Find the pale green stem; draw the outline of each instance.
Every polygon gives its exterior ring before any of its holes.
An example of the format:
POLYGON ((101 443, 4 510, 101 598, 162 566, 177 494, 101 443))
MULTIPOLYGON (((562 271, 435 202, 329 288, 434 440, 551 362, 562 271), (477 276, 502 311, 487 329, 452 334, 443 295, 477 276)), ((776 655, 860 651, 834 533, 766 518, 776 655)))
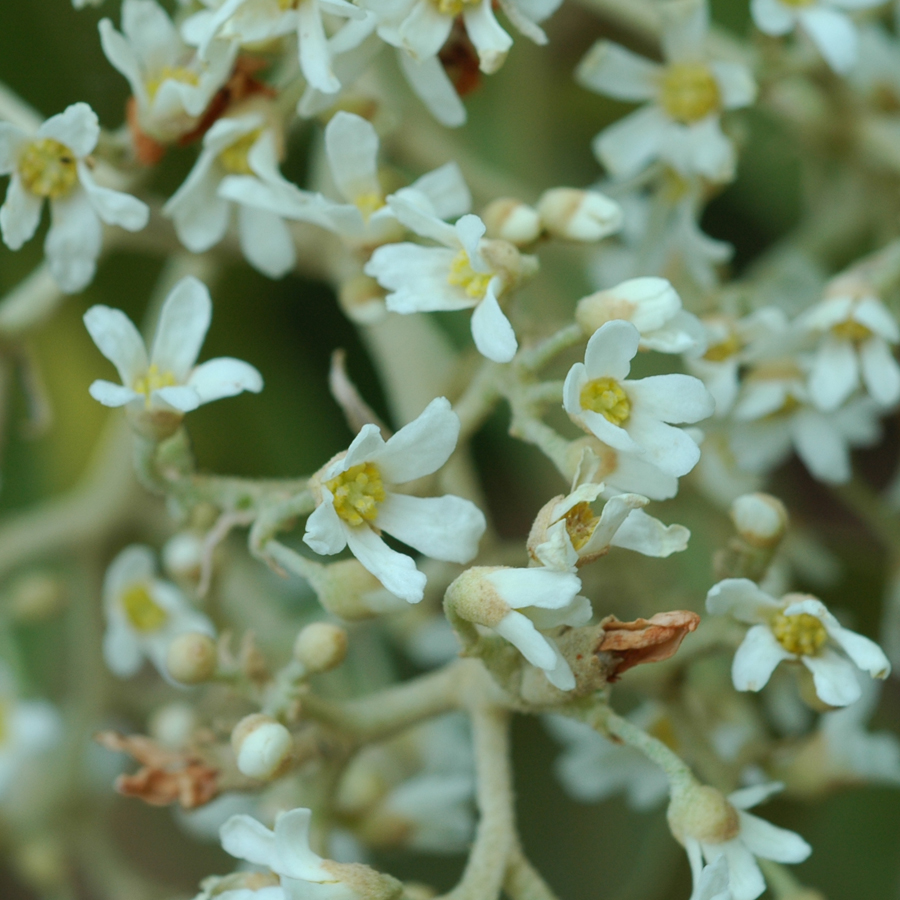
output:
POLYGON ((513 365, 528 372, 536 372, 552 360, 559 353, 582 340, 586 340, 586 336, 580 325, 573 323, 562 328, 535 346, 521 351, 516 355, 513 365))
POLYGON ((535 405, 562 404, 564 381, 550 381, 526 386, 523 390, 524 400, 531 405, 535 405))
POLYGON ((491 413, 500 397, 499 383, 504 374, 501 366, 488 360, 484 360, 462 394, 454 405, 454 410, 460 418, 460 427, 459 444, 463 443, 480 428, 484 421, 491 413))

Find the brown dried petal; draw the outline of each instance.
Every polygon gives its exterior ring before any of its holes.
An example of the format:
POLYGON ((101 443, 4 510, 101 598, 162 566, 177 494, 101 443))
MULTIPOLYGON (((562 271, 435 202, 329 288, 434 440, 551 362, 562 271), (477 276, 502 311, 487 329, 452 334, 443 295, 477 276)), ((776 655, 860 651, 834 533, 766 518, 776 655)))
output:
POLYGON ((600 623, 605 632, 596 650, 613 653, 621 659, 611 680, 616 680, 622 673, 639 664, 661 661, 669 658, 677 652, 686 634, 695 630, 701 618, 693 611, 678 610, 656 614, 649 619, 640 618, 630 622, 622 622, 614 616, 607 617, 600 623))

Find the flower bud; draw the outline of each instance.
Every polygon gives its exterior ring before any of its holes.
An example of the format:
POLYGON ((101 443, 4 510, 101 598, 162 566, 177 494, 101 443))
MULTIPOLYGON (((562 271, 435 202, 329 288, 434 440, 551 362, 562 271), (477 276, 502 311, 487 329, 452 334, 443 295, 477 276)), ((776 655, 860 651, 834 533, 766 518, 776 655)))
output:
POLYGON ((172 536, 165 544, 162 551, 162 560, 165 571, 172 578, 176 580, 184 579, 193 580, 199 580, 204 553, 204 545, 203 540, 199 534, 193 531, 182 531, 172 536))
POLYGON ((538 201, 537 209, 546 230, 555 237, 582 242, 591 242, 599 240, 620 229, 623 221, 623 214, 619 205, 601 193, 570 188, 555 188, 545 192, 538 201))
POLYGON ((500 198, 493 201, 484 209, 482 217, 487 229, 487 236, 507 241, 518 246, 529 244, 538 238, 542 230, 541 219, 536 209, 514 198, 500 198))
POLYGON ((736 810, 721 792, 711 787, 694 782, 673 790, 672 798, 667 812, 667 816, 672 834, 683 845, 687 839, 693 839, 702 843, 722 843, 733 839, 740 833, 740 821, 736 810))
POLYGON ((338 626, 324 622, 315 622, 303 628, 298 635, 293 648, 294 657, 312 674, 330 671, 340 665, 346 657, 348 640, 346 631, 338 626))
POLYGON ((176 702, 159 707, 153 714, 148 724, 149 735, 155 740, 166 747, 176 750, 183 749, 189 742, 197 726, 197 716, 192 707, 186 703, 176 702))
POLYGON ((215 674, 217 666, 217 647, 215 642, 209 635, 199 632, 186 632, 175 637, 169 645, 166 660, 166 667, 172 678, 184 684, 197 684, 208 680, 215 674))
POLYGON ((407 603, 386 591, 378 579, 353 558, 332 563, 309 568, 308 580, 323 607, 331 614, 348 621, 354 621, 373 617, 380 614, 409 608, 407 603))
POLYGON ((61 581, 49 574, 41 573, 33 573, 18 580, 12 587, 9 594, 8 605, 9 610, 14 619, 20 622, 38 622, 47 620, 61 611, 65 598, 64 588, 61 581))
POLYGON ((752 493, 740 496, 731 505, 730 516, 740 537, 752 546, 767 549, 775 547, 783 537, 788 523, 788 516, 784 504, 774 496, 763 493, 752 493))
POLYGON ((664 326, 682 307, 681 299, 668 280, 657 277, 640 277, 627 280, 609 289, 598 291, 583 298, 577 303, 575 317, 585 334, 591 335, 607 322, 620 319, 632 322, 642 333, 664 326))
POLYGON ((247 716, 236 725, 231 736, 231 744, 235 754, 238 769, 243 775, 261 780, 271 780, 283 772, 290 763, 293 747, 293 738, 287 728, 270 717, 260 713, 247 716))
POLYGON ((485 576, 504 567, 473 567, 459 575, 448 588, 445 595, 445 605, 452 610, 462 619, 471 623, 493 628, 510 612, 511 608, 497 590, 485 576))

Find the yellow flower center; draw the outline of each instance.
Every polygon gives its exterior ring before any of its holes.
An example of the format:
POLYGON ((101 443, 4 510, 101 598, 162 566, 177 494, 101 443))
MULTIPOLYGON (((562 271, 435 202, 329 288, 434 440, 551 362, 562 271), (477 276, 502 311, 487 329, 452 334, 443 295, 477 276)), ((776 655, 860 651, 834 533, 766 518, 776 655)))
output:
POLYGON ((147 79, 145 86, 150 100, 154 99, 156 94, 165 80, 174 80, 185 84, 196 85, 199 83, 199 77, 194 71, 182 66, 165 66, 157 72, 155 77, 147 79))
POLYGON ((371 192, 358 195, 354 198, 354 203, 361 213, 367 223, 371 215, 385 205, 383 196, 377 192, 371 192))
POLYGON ((855 342, 861 342, 872 336, 871 329, 851 318, 832 327, 831 331, 838 338, 855 342))
POLYGON ((165 624, 169 615, 152 599, 146 585, 142 583, 137 583, 129 586, 121 595, 121 602, 128 620, 137 631, 144 632, 152 632, 157 630, 165 624))
POLYGON ((243 136, 222 151, 219 155, 219 160, 228 173, 239 175, 252 175, 253 171, 249 164, 248 157, 249 152, 261 133, 263 129, 256 129, 243 136))
POLYGON ((601 414, 614 425, 620 426, 630 418, 631 406, 630 401, 624 390, 616 380, 608 377, 604 377, 589 381, 581 390, 580 399, 582 408, 601 414))
POLYGON ((788 652, 798 655, 812 656, 827 642, 827 632, 821 620, 814 616, 806 613, 791 615, 777 613, 773 618, 771 624, 772 631, 778 641, 788 652))
POLYGON ((28 143, 18 160, 18 170, 24 186, 35 195, 55 199, 67 194, 74 186, 77 180, 76 157, 69 147, 51 138, 44 138, 28 143))
POLYGON ((146 399, 146 404, 149 409, 151 402, 151 395, 153 391, 165 387, 177 385, 177 381, 172 371, 161 371, 155 363, 150 365, 145 374, 139 377, 134 383, 133 390, 144 395, 146 399))
POLYGON ((565 515, 566 529, 575 550, 579 550, 588 543, 599 521, 590 506, 587 502, 581 502, 572 507, 565 515))
POLYGON ((450 285, 459 286, 463 288, 468 296, 474 299, 483 299, 486 293, 488 285, 492 277, 491 273, 479 273, 474 271, 466 252, 462 250, 453 258, 447 280, 450 285))
POLYGON ((668 66, 662 79, 660 101, 662 106, 669 116, 677 121, 688 124, 698 121, 719 109, 721 100, 718 85, 711 71, 706 65, 695 63, 676 63, 668 66))
POLYGON ((732 331, 723 341, 710 347, 702 358, 711 362, 721 362, 729 358, 741 350, 741 343, 736 334, 732 331))
POLYGON ((363 463, 352 467, 335 478, 328 481, 324 484, 334 496, 334 506, 337 514, 351 525, 357 526, 365 522, 372 522, 376 518, 379 505, 386 497, 382 479, 378 469, 373 463, 363 463))
POLYGON ((462 13, 466 6, 474 6, 478 4, 479 0, 432 0, 440 13, 456 17, 462 13))

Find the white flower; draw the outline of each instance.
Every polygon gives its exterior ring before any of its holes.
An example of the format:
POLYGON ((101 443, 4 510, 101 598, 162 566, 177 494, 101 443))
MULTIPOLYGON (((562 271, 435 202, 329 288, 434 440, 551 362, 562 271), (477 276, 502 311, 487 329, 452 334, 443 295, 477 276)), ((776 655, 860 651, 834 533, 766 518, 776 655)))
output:
POLYGON ((438 470, 455 450, 460 421, 445 398, 437 398, 416 418, 385 442, 376 425, 365 424, 346 452, 331 462, 314 479, 318 505, 307 521, 304 542, 317 553, 331 556, 348 546, 353 554, 391 593, 413 604, 422 599, 427 576, 418 570, 412 558, 390 548, 381 537, 382 530, 430 558, 463 563, 473 559, 486 526, 482 512, 470 501, 450 495, 437 498, 422 498, 391 492, 387 485, 408 483, 438 470))
POLYGON ((34 235, 39 223, 44 199, 49 200, 52 223, 45 240, 44 249, 52 275, 65 293, 81 291, 93 278, 102 242, 101 221, 133 231, 141 230, 148 221, 149 209, 143 202, 127 194, 98 185, 93 178, 90 156, 100 137, 98 117, 86 103, 74 103, 63 112, 48 119, 31 135, 8 122, 0 122, 0 175, 11 175, 5 201, 0 211, 0 227, 4 241, 10 249, 17 250, 34 235))
POLYGON ((366 265, 365 272, 391 291, 386 298, 388 310, 401 313, 474 308, 471 325, 475 345, 484 356, 498 362, 507 362, 514 357, 518 345, 512 328, 497 299, 523 275, 532 273, 535 263, 531 257, 522 257, 510 243, 483 239, 486 229, 481 219, 474 215, 465 215, 452 226, 425 211, 405 197, 395 195, 388 201, 398 219, 416 233, 440 243, 444 247, 425 247, 410 243, 398 243, 379 247, 366 265))
POLYGON ((157 578, 155 557, 151 548, 141 545, 131 545, 123 550, 110 564, 104 580, 103 597, 107 626, 103 641, 103 655, 108 666, 118 677, 127 678, 137 673, 145 658, 149 658, 160 673, 171 682, 166 665, 166 658, 170 642, 178 635, 187 632, 200 632, 214 637, 215 631, 207 617, 194 609, 175 585, 157 578))
POLYGON ((584 87, 623 101, 651 101, 645 106, 599 133, 593 145, 596 156, 616 178, 636 175, 650 163, 660 158, 684 175, 697 174, 718 182, 732 179, 735 161, 734 149, 721 130, 719 120, 722 111, 747 106, 754 101, 756 88, 749 70, 738 62, 708 61, 703 45, 708 27, 708 13, 705 1, 689 4, 670 4, 659 7, 665 21, 662 36, 665 65, 652 62, 606 40, 596 43, 578 67, 577 76, 584 87))
MULTIPOLYGON (((695 836, 683 835, 681 839, 687 852, 695 885, 695 899, 700 892, 704 870, 703 861, 712 864, 724 856, 728 867, 728 885, 734 900, 753 900, 762 894, 766 886, 756 857, 783 863, 796 863, 805 860, 811 852, 809 844, 795 832, 777 827, 762 819, 744 811, 755 806, 783 787, 779 782, 746 788, 733 792, 727 798, 733 813, 732 829, 733 837, 715 842, 698 840, 695 836)), ((710 890, 709 883, 713 878, 708 875, 704 890, 710 890)))
POLYGON ((183 42, 170 18, 155 0, 125 0, 122 6, 122 33, 118 32, 109 19, 100 20, 99 29, 103 50, 109 61, 128 81, 137 105, 138 122, 142 131, 160 142, 172 141, 195 128, 214 95, 228 79, 238 47, 219 41, 211 49, 208 64, 199 60, 195 52, 183 42))
POLYGON ((834 411, 855 392, 862 382, 871 397, 882 406, 890 406, 900 400, 900 367, 894 357, 891 346, 900 343, 900 330, 894 317, 877 297, 865 292, 857 296, 841 293, 828 297, 799 317, 796 324, 802 330, 820 338, 809 379, 809 393, 814 404, 823 411, 834 411))
MULTIPOLYGON (((588 803, 596 802, 624 792, 631 807, 637 810, 650 810, 660 805, 668 795, 669 785, 665 773, 641 752, 625 744, 616 744, 605 738, 585 723, 560 715, 544 716, 544 722, 551 734, 564 745, 563 753, 556 759, 553 770, 569 795, 580 801, 588 803)), ((648 703, 640 707, 627 717, 635 725, 651 732, 670 732, 671 726, 659 707, 648 703)))
POLYGON ((610 289, 598 291, 581 299, 576 308, 575 318, 587 334, 592 334, 606 322, 618 319, 631 322, 640 332, 641 338, 639 349, 670 353, 703 353, 706 348, 706 335, 698 318, 682 308, 681 298, 666 278, 640 277, 625 281, 610 289))
POLYGON ((300 68, 307 82, 326 93, 334 93, 342 87, 331 68, 331 52, 322 17, 324 13, 347 19, 363 19, 364 11, 346 0, 217 0, 202 0, 207 9, 193 14, 183 23, 182 34, 187 43, 198 46, 201 58, 211 56, 217 38, 247 44, 254 44, 293 33, 297 36, 300 68))
POLYGON ((663 500, 673 498, 678 492, 678 479, 640 458, 621 453, 592 436, 586 436, 570 443, 569 453, 575 460, 573 483, 577 486, 588 483, 604 484, 604 496, 611 496, 617 493, 636 493, 653 500, 663 500))
POLYGON ((668 423, 694 423, 710 415, 714 408, 714 402, 700 380, 680 374, 656 376, 634 381, 625 380, 640 343, 640 333, 630 322, 616 320, 608 322, 595 332, 587 344, 584 363, 576 363, 569 371, 564 384, 564 408, 571 418, 584 429, 618 451, 644 459, 670 475, 682 476, 692 469, 700 457, 699 446, 685 431, 668 423))
POLYGON ((885 0, 783 0, 751 0, 751 12, 755 24, 764 33, 775 36, 786 34, 798 26, 810 37, 832 69, 839 73, 845 73, 856 63, 858 53, 856 29, 851 20, 843 10, 862 9, 884 4, 885 0))
POLYGON ((729 872, 727 859, 724 855, 719 857, 712 863, 703 868, 692 893, 691 900, 735 900, 729 888, 729 872))
POLYGON ((739 467, 751 472, 767 472, 785 460, 793 448, 814 477, 830 483, 845 483, 851 476, 850 447, 873 444, 880 435, 877 404, 865 397, 853 399, 840 409, 830 413, 822 412, 811 405, 802 372, 793 360, 772 361, 756 366, 744 382, 732 415, 737 421, 729 431, 730 446, 739 467))
MULTIPOLYGON (((222 117, 204 134, 202 151, 186 180, 164 206, 163 213, 172 219, 179 238, 188 249, 196 253, 204 252, 220 242, 228 231, 233 201, 219 192, 220 184, 227 175, 255 175, 256 190, 266 196, 266 190, 290 191, 303 198, 303 193, 284 179, 278 170, 278 139, 271 128, 265 126, 264 116, 254 113, 233 118, 222 117)), ((245 257, 255 268, 272 278, 280 278, 293 268, 296 256, 293 238, 287 225, 278 213, 246 203, 243 195, 237 202, 239 242, 245 257)))
POLYGON ((181 415, 207 402, 238 394, 245 390, 259 392, 262 388, 262 378, 256 369, 247 363, 227 357, 217 358, 195 366, 195 362, 211 321, 211 302, 207 288, 194 277, 185 277, 173 288, 163 305, 151 351, 148 355, 143 338, 123 312, 104 306, 92 306, 84 316, 85 325, 102 354, 115 365, 122 380, 121 385, 100 379, 90 385, 90 396, 109 407, 128 406, 129 411, 139 419, 159 419, 161 427, 169 419, 180 421, 181 415))
POLYGON ((842 627, 820 600, 806 594, 787 594, 778 601, 747 579, 726 579, 713 587, 708 594, 706 604, 708 612, 720 615, 729 615, 752 626, 735 655, 732 670, 732 678, 735 688, 742 691, 759 691, 765 686, 777 665, 784 660, 799 661, 812 673, 817 695, 824 702, 833 707, 847 706, 860 698, 861 690, 854 671, 854 665, 875 678, 886 679, 891 669, 888 659, 877 644, 865 637, 842 627), (842 649, 846 657, 835 651, 834 644, 842 649))

